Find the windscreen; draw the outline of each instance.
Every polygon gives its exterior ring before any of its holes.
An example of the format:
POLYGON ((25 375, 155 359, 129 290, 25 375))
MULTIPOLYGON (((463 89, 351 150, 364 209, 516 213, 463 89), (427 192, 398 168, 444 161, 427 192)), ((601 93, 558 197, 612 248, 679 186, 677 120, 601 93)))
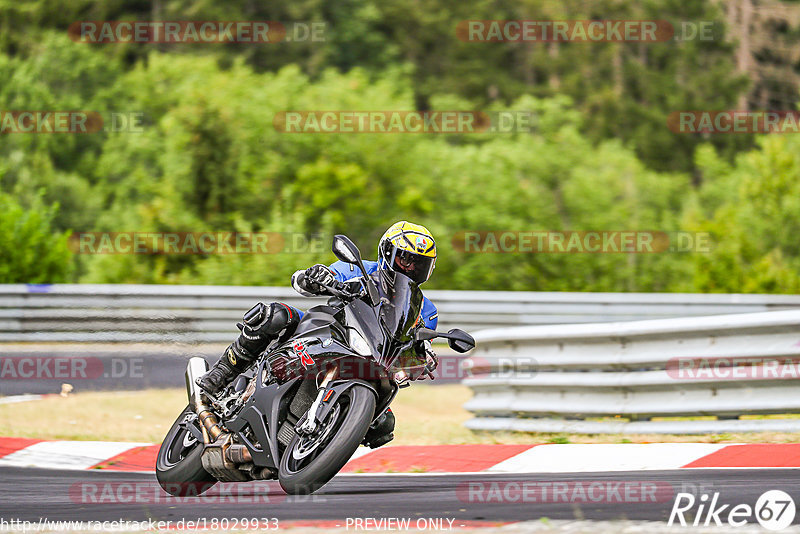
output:
POLYGON ((423 300, 423 296, 417 284, 408 277, 401 273, 394 273, 394 284, 386 286, 385 300, 381 303, 380 316, 381 322, 389 335, 396 341, 404 342, 411 339, 411 331, 420 315, 423 300))

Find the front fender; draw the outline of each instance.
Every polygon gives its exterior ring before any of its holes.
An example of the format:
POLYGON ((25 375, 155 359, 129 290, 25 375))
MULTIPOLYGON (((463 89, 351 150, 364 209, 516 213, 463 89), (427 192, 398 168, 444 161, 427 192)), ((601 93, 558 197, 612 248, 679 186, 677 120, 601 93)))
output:
MULTIPOLYGON (((377 390, 374 385, 364 380, 358 379, 341 379, 332 381, 328 386, 323 400, 318 407, 315 415, 316 421, 324 421, 332 409, 339 397, 348 390, 358 385, 366 387, 376 396, 376 408, 379 403, 379 395, 377 390)), ((373 421, 377 416, 378 414, 373 414, 373 421)))

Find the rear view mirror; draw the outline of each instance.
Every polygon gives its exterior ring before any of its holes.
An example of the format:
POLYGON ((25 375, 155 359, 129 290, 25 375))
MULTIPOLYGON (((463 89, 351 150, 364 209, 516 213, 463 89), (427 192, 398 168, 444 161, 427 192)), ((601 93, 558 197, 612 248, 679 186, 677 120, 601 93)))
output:
POLYGON ((416 337, 417 341, 422 341, 431 340, 439 336, 437 332, 431 329, 422 327, 417 330, 416 337))
POLYGON ((378 291, 372 280, 367 276, 365 267, 359 250, 357 246, 351 239, 344 235, 338 234, 334 236, 332 247, 332 251, 338 259, 346 263, 357 265, 361 271, 364 280, 364 284, 371 303, 374 307, 379 301, 378 291))
POLYGON ((467 352, 475 347, 475 340, 471 335, 459 329, 451 329, 446 336, 448 339, 448 344, 450 348, 459 353, 463 353, 467 352))
POLYGON ((471 335, 460 329, 452 329, 446 333, 440 333, 428 328, 420 327, 416 333, 416 341, 422 341, 431 340, 437 337, 448 338, 448 344, 454 352, 463 353, 467 352, 475 347, 475 340, 471 335))
POLYGON ((361 257, 360 252, 356 245, 347 237, 343 235, 336 235, 333 240, 332 251, 338 259, 347 263, 357 265, 361 263, 361 257))

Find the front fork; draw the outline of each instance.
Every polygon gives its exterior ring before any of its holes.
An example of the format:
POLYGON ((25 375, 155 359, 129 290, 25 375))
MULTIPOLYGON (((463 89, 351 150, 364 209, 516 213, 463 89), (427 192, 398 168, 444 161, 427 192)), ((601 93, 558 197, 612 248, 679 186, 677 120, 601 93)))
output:
POLYGON ((338 366, 333 366, 327 371, 325 376, 319 386, 317 395, 303 419, 296 425, 295 430, 300 434, 310 435, 315 431, 319 422, 317 415, 320 405, 325 397, 328 386, 332 380, 334 380, 338 372, 338 366))

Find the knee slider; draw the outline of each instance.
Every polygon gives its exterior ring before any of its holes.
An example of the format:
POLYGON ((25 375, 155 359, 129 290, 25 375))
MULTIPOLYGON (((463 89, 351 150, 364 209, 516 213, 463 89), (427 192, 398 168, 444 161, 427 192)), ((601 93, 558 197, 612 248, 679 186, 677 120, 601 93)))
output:
POLYGON ((297 311, 281 303, 272 303, 268 305, 259 302, 244 315, 243 322, 238 325, 242 331, 238 341, 247 350, 252 353, 260 352, 282 332, 291 334, 299 321, 299 315, 297 311))
POLYGON ((283 333, 282 339, 288 338, 294 331, 299 321, 299 313, 291 307, 281 303, 273 303, 270 305, 271 311, 271 320, 269 326, 269 334, 275 336, 283 333))

